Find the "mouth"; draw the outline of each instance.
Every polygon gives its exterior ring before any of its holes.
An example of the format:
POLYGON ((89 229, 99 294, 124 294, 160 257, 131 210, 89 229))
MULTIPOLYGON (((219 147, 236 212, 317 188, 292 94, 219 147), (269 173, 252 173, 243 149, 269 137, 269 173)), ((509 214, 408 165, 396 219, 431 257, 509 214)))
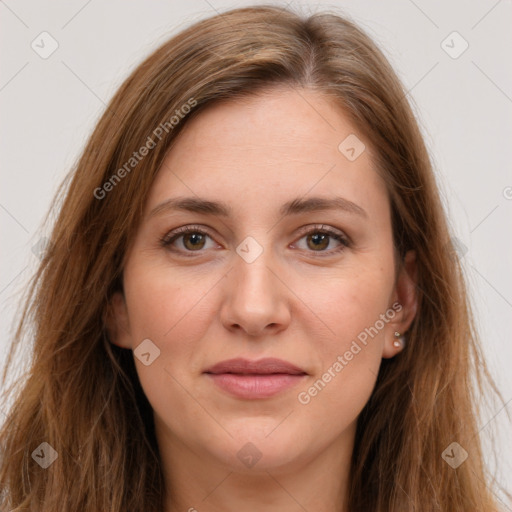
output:
POLYGON ((283 360, 272 358, 267 358, 256 361, 239 358, 221 362, 213 366, 203 373, 212 380, 215 385, 225 392, 238 398, 249 399, 259 399, 271 397, 296 385, 308 375, 304 370, 293 364, 283 360))

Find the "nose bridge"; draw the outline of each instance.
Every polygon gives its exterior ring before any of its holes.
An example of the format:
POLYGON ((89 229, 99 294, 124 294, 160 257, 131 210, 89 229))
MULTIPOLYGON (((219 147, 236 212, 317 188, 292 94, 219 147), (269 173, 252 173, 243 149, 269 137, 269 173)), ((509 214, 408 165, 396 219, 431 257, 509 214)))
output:
POLYGON ((280 291, 274 275, 268 268, 272 268, 274 260, 271 250, 268 246, 265 249, 256 247, 254 242, 249 241, 241 244, 238 248, 233 270, 233 281, 234 290, 239 300, 246 302, 245 306, 248 311, 263 311, 271 308, 271 303, 275 302, 277 293, 279 295, 280 291), (245 254, 244 249, 249 249, 245 254))
POLYGON ((272 253, 270 244, 264 246, 251 237, 247 237, 239 244, 234 255, 233 266, 227 276, 225 300, 222 307, 222 319, 227 328, 237 326, 252 334, 259 334, 269 326, 274 329, 283 328, 289 321, 288 299, 286 290, 276 277, 280 270, 276 268, 276 259, 272 253))

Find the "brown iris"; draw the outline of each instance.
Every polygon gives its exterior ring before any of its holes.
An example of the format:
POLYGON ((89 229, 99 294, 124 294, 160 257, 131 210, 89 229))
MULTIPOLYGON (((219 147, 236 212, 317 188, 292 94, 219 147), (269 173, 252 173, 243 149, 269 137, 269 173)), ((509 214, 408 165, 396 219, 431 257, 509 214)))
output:
POLYGON ((307 236, 308 247, 315 249, 324 249, 328 246, 329 242, 329 234, 316 233, 315 234, 309 235, 307 236), (313 245, 311 246, 309 241, 313 241, 313 245))
POLYGON ((186 248, 192 250, 198 249, 202 249, 204 245, 205 241, 205 235, 200 233, 188 233, 183 236, 183 242, 186 248), (190 245, 187 243, 190 242, 190 245))

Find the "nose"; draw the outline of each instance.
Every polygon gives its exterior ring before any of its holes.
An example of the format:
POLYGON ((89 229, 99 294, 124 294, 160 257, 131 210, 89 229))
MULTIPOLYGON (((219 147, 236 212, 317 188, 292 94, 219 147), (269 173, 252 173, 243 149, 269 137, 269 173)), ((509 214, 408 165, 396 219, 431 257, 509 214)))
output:
POLYGON ((265 250, 254 262, 248 263, 236 254, 234 265, 228 273, 224 282, 224 298, 220 313, 222 323, 227 330, 234 331, 240 330, 253 337, 264 336, 277 333, 287 328, 291 320, 290 307, 291 293, 278 276, 280 271, 272 268, 272 263, 265 250))

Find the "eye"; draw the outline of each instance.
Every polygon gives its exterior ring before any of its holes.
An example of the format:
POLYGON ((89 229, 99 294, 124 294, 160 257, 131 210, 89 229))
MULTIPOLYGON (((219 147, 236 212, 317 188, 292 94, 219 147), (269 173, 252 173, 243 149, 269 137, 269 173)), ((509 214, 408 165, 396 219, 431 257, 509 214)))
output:
MULTIPOLYGON (((340 252, 350 245, 348 239, 340 232, 328 226, 322 225, 318 225, 305 229, 308 229, 303 237, 298 241, 305 239, 306 247, 298 247, 299 249, 310 250, 309 252, 326 253, 325 255, 331 255, 340 252), (327 251, 326 249, 330 246, 333 239, 339 244, 336 248, 327 251)), ((318 256, 322 256, 325 254, 318 254, 318 256)))
POLYGON ((197 226, 184 226, 173 231, 162 238, 160 242, 163 247, 167 247, 179 252, 199 252, 203 249, 213 248, 207 246, 207 239, 212 240, 209 234, 203 229, 197 226), (172 246, 179 240, 176 248, 172 246))

